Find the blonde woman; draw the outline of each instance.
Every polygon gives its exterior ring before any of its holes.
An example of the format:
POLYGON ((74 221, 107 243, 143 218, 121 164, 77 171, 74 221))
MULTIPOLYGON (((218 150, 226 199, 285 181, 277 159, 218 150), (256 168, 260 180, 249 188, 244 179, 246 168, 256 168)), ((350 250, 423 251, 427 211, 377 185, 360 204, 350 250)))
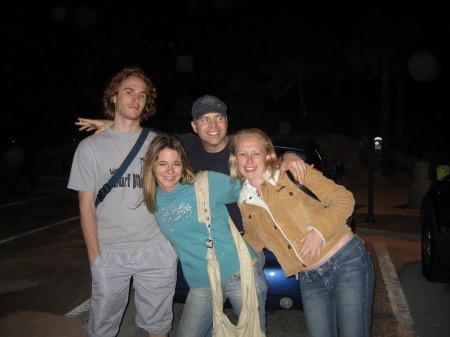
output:
POLYGON ((311 167, 307 168, 304 184, 317 195, 320 201, 315 200, 297 187, 286 175, 280 178, 280 165, 270 138, 259 129, 245 129, 234 134, 230 144, 230 174, 233 181, 239 180, 244 184, 237 203, 242 215, 245 233, 244 238, 258 254, 265 247, 273 252, 284 271, 287 277, 295 275, 299 280, 308 334, 311 337, 352 336, 359 337, 370 336, 374 281, 373 266, 368 252, 363 242, 351 230, 346 224, 346 219, 353 213, 354 201, 353 194, 311 167))

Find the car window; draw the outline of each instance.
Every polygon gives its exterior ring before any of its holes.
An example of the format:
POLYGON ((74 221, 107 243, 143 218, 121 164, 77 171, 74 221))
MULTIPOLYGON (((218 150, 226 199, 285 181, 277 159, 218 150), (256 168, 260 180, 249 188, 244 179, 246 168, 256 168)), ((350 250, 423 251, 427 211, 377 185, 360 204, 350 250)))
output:
POLYGON ((320 171, 327 177, 334 180, 332 172, 329 168, 327 161, 320 147, 316 142, 312 140, 308 140, 284 137, 272 137, 273 143, 278 156, 280 156, 286 152, 289 151, 297 153, 307 164, 313 165, 316 169, 320 171))
POLYGON ((306 161, 306 157, 305 152, 303 149, 292 147, 284 146, 280 146, 274 145, 278 157, 279 157, 288 151, 293 152, 294 152, 300 156, 304 161, 306 161))

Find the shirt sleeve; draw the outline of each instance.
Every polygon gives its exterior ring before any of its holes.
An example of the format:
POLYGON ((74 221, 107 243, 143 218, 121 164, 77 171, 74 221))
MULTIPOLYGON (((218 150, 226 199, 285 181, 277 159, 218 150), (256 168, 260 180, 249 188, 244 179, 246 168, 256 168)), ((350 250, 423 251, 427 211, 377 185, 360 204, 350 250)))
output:
POLYGON ((86 142, 81 142, 77 148, 73 160, 68 184, 68 188, 78 191, 95 192, 96 188, 95 181, 95 173, 94 166, 95 160, 93 154, 89 149, 86 142))
POLYGON ((311 227, 317 231, 326 243, 336 232, 336 227, 346 225, 346 220, 353 212, 355 204, 355 201, 352 193, 343 186, 336 183, 332 180, 327 178, 320 172, 309 167, 308 167, 305 181, 305 185, 311 189, 317 195, 324 207, 320 212, 315 215, 312 219, 311 227))
POLYGON ((226 204, 233 203, 237 202, 241 188, 241 184, 239 180, 237 180, 232 184, 230 180, 230 176, 220 173, 212 171, 208 171, 208 181, 210 193, 210 199, 214 202, 218 203, 219 202, 226 204))

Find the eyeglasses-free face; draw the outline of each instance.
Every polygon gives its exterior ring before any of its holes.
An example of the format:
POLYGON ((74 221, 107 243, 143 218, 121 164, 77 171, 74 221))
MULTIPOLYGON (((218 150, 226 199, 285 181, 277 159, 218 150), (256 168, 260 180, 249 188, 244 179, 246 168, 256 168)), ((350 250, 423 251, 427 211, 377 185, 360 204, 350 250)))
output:
POLYGON ((208 152, 215 153, 220 151, 224 149, 227 144, 227 136, 228 122, 227 117, 221 114, 212 112, 204 115, 199 119, 192 121, 191 124, 193 129, 198 135, 202 141, 203 144, 208 152))
POLYGON ((158 159, 154 165, 153 170, 158 186, 165 192, 171 192, 176 186, 180 180, 182 175, 183 165, 179 153, 173 149, 165 148, 159 152, 158 159))
POLYGON ((265 147, 262 141, 253 137, 243 137, 236 146, 235 154, 237 167, 239 171, 252 185, 256 187, 259 185, 266 170, 266 163, 270 158, 266 151, 265 147))

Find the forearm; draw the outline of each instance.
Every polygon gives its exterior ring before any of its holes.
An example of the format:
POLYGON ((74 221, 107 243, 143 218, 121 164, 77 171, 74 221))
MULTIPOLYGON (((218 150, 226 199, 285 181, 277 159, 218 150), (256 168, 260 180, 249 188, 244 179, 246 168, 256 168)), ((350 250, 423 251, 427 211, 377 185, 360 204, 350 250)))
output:
POLYGON ((285 171, 289 170, 292 174, 295 179, 302 184, 303 184, 306 173, 307 167, 305 162, 301 156, 295 152, 287 151, 289 152, 285 152, 281 158, 280 173, 280 179, 284 176, 285 171))
POLYGON ((92 264, 95 259, 100 253, 98 241, 97 231, 97 227, 96 222, 85 218, 87 217, 80 217, 83 236, 84 238, 90 263, 92 264))
POLYGON ((304 159, 306 158, 302 155, 294 151, 289 151, 289 150, 285 152, 284 152, 282 156, 280 158, 281 161, 283 162, 287 160, 291 160, 295 161, 300 159, 302 161, 306 160, 304 159))
POLYGON ((79 192, 80 198, 80 219, 81 227, 87 250, 89 260, 92 265, 93 262, 100 253, 98 238, 97 224, 95 208, 95 204, 92 197, 85 194, 91 192, 79 192))
POLYGON ((343 186, 338 184, 315 171, 311 171, 310 173, 312 177, 307 177, 306 184, 319 198, 324 206, 314 219, 311 225, 313 227, 319 232, 327 242, 332 235, 333 237, 335 232, 340 230, 340 227, 345 225, 346 219, 352 214, 355 205, 355 201, 352 193, 343 186))

